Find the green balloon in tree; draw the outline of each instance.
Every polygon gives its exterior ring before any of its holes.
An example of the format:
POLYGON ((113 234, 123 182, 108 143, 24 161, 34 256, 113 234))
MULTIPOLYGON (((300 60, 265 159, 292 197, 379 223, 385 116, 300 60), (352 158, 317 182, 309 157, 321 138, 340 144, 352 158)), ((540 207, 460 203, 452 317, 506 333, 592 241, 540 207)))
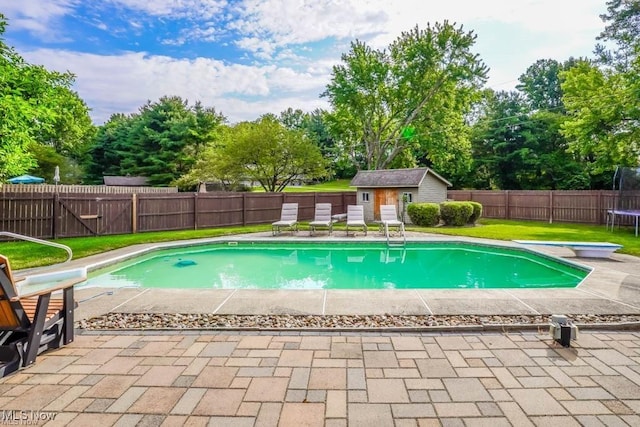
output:
POLYGON ((409 141, 413 140, 416 136, 416 131, 415 127, 411 126, 407 126, 402 129, 401 134, 403 138, 409 141))

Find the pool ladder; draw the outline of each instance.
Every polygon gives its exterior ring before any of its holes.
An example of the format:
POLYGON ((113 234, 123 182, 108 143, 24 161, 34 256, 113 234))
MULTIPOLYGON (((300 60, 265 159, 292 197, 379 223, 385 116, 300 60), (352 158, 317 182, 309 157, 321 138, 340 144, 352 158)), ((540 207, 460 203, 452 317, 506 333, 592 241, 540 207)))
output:
POLYGON ((389 228, 387 223, 385 223, 384 226, 385 233, 387 245, 389 247, 404 247, 406 244, 406 237, 405 233, 404 224, 401 224, 399 228, 399 232, 401 236, 401 240, 399 239, 391 239, 389 228))
POLYGON ((72 258, 73 254, 71 248, 65 245, 44 240, 28 236, 10 232, 0 231, 0 236, 4 236, 12 238, 31 242, 54 247, 62 249, 66 251, 68 256, 64 263, 69 262, 72 258))
POLYGON ((389 246, 381 256, 381 262, 388 264, 399 262, 400 264, 404 264, 406 256, 406 248, 403 246, 389 246))

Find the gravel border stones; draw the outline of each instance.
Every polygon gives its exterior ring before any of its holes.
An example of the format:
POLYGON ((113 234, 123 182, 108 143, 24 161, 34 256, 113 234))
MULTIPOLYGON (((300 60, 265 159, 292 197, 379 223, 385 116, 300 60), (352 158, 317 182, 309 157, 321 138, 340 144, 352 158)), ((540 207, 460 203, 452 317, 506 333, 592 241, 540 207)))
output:
MULTIPOLYGON (((543 315, 378 315, 243 315, 189 314, 149 313, 108 313, 104 315, 77 322, 76 326, 82 330, 164 330, 168 329, 231 330, 383 330, 445 330, 450 329, 489 330, 549 328, 550 316, 543 315)), ((640 329, 640 315, 581 315, 567 315, 571 321, 581 329, 613 329, 640 329)))

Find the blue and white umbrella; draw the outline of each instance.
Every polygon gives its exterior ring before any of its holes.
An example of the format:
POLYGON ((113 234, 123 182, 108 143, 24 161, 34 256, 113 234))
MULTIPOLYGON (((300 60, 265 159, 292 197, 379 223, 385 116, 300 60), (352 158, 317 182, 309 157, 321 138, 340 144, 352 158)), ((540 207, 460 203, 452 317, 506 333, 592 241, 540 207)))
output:
POLYGON ((44 183, 46 179, 29 175, 23 175, 9 179, 10 184, 27 184, 44 183))

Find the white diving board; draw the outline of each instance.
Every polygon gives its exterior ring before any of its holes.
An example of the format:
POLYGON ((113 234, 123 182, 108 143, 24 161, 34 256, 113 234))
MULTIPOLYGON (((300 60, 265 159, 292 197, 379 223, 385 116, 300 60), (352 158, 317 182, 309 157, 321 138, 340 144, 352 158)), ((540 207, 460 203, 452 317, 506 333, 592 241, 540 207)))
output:
POLYGON ((552 241, 530 240, 513 240, 517 243, 527 245, 538 245, 564 247, 571 249, 577 257, 592 258, 607 258, 614 252, 622 247, 622 245, 606 242, 586 242, 564 241, 552 241))

